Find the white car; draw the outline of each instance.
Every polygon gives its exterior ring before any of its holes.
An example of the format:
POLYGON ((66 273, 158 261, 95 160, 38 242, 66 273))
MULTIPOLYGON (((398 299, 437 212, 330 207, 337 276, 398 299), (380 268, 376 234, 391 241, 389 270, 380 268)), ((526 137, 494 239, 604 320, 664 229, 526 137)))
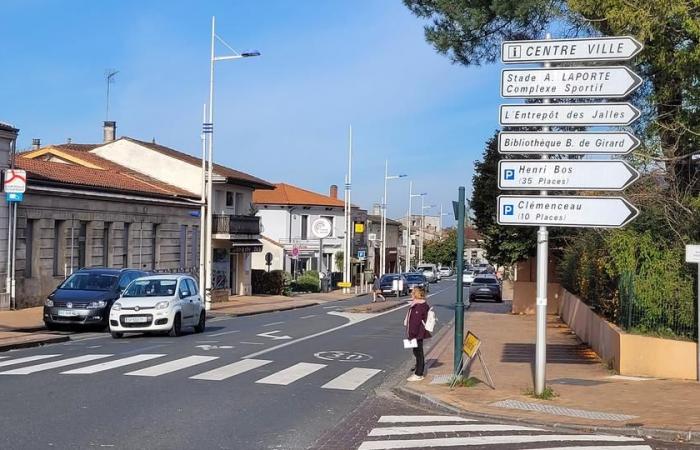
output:
POLYGON ((189 275, 155 275, 136 279, 130 283, 110 310, 109 319, 110 332, 113 338, 121 338, 125 332, 167 332, 172 336, 180 336, 183 327, 192 326, 197 334, 205 330, 206 311, 195 280, 189 275))
POLYGON ((477 274, 476 271, 469 270, 465 270, 463 273, 462 278, 462 283, 465 285, 471 285, 473 282, 477 274))
POLYGON ((450 267, 444 266, 439 269, 439 274, 443 277, 449 277, 453 275, 452 270, 450 267))

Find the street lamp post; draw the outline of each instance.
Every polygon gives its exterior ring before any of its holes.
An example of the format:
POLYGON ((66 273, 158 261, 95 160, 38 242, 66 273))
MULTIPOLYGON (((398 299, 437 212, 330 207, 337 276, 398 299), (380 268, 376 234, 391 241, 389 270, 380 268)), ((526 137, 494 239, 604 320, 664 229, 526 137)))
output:
POLYGON ((408 230, 407 234, 406 251, 406 272, 410 271, 411 263, 411 233, 412 211, 412 204, 413 198, 418 197, 422 197, 428 194, 427 193, 413 194, 412 187, 413 185, 412 180, 409 184, 409 202, 407 222, 407 226, 408 230))
POLYGON ((424 198, 422 195, 421 200, 421 229, 419 255, 419 262, 422 263, 424 262, 423 257, 424 244, 425 224, 425 210, 435 207, 437 205, 424 205, 424 198))
POLYGON ((215 33, 215 18, 213 15, 211 25, 210 71, 208 122, 204 124, 204 132, 209 135, 208 144, 208 162, 206 182, 206 253, 205 276, 204 282, 205 290, 205 305, 207 310, 211 309, 212 289, 212 268, 213 260, 212 237, 213 183, 213 158, 214 136, 213 130, 214 114, 214 65, 216 61, 231 60, 260 56, 259 52, 255 51, 239 53, 215 33), (234 53, 232 55, 220 56, 215 56, 215 44, 217 40, 234 53))
POLYGON ((403 178, 407 176, 406 174, 388 176, 388 160, 385 160, 384 190, 384 195, 382 205, 382 213, 380 231, 380 240, 381 244, 380 255, 380 276, 386 274, 386 249, 387 245, 386 240, 386 235, 387 203, 387 184, 388 180, 403 178))

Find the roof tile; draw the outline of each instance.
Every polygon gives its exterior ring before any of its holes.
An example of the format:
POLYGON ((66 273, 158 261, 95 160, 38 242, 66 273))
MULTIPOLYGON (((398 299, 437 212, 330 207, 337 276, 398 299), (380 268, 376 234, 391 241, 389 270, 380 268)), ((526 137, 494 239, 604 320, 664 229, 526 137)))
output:
POLYGON ((253 198, 253 202, 257 204, 292 205, 324 206, 333 207, 345 207, 344 201, 339 199, 309 191, 298 187, 283 183, 274 184, 275 190, 254 191, 253 198))

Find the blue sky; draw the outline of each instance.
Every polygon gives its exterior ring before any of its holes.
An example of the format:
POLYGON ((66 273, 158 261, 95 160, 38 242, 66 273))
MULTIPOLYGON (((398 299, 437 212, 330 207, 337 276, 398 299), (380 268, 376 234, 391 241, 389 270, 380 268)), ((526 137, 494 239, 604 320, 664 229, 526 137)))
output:
MULTIPOLYGON (((399 0, 306 1, 126 1, 115 2, 40 0, 3 0, 4 27, 0 28, 0 55, 5 64, 0 74, 0 119, 21 128, 18 148, 28 149, 32 138, 41 138, 43 144, 66 142, 99 142, 105 113, 105 70, 112 67, 120 71, 112 88, 110 119, 117 121, 118 134, 157 142, 198 155, 202 107, 208 96, 210 16, 217 16, 217 33, 237 50, 259 49, 262 57, 217 63, 215 101, 216 161, 274 182, 284 182, 326 193, 330 184, 343 185, 347 165, 348 127, 354 128, 353 202, 368 208, 382 196, 384 159, 389 159, 391 173, 407 173, 418 192, 427 192, 426 204, 442 204, 449 213, 459 185, 470 187, 474 161, 480 157, 485 142, 497 127, 499 66, 464 68, 437 54, 423 39, 423 22, 411 15, 399 0)), ((389 216, 405 215, 408 204, 408 180, 390 181, 389 216)))

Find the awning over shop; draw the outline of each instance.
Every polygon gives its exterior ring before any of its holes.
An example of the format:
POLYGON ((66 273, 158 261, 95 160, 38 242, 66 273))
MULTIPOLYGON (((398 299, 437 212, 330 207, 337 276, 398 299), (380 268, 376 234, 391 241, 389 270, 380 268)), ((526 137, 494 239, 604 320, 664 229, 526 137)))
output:
POLYGON ((263 244, 260 240, 256 239, 251 239, 247 240, 232 240, 232 253, 245 253, 262 252, 263 248, 263 244))

